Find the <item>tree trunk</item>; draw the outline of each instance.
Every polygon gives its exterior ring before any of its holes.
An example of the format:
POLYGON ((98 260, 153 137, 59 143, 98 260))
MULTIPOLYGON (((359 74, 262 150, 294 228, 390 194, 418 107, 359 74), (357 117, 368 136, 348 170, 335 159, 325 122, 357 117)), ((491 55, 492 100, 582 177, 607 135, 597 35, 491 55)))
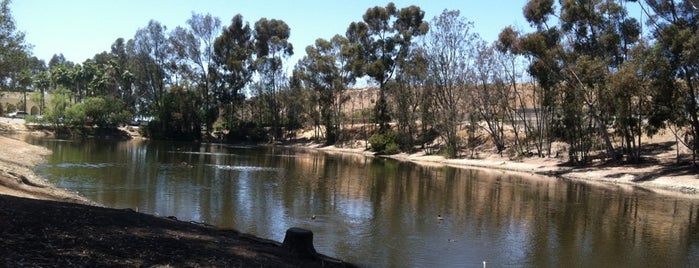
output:
POLYGON ((292 227, 287 230, 282 246, 284 248, 289 251, 293 255, 302 258, 316 258, 317 253, 313 245, 313 233, 309 230, 296 227, 292 227))

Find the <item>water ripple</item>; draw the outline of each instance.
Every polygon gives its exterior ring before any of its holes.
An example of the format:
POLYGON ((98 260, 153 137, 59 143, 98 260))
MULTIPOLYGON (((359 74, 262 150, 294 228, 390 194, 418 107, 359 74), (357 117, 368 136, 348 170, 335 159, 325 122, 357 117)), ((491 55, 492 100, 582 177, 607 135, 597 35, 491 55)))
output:
POLYGON ((249 172, 270 171, 279 171, 282 169, 278 168, 267 167, 251 166, 241 166, 221 165, 213 165, 215 168, 223 170, 247 171, 249 172))
POLYGON ((108 163, 59 163, 61 164, 56 164, 56 167, 65 168, 103 168, 110 167, 114 166, 114 164, 108 163))

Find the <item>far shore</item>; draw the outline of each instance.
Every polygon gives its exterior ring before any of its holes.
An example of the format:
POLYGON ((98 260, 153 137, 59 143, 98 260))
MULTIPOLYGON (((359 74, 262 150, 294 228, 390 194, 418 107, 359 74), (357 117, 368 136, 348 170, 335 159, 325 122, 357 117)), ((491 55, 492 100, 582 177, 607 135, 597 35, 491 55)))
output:
MULTIPOLYGON (((660 194, 676 197, 692 199, 699 199, 699 175, 695 169, 689 165, 676 165, 672 163, 674 149, 670 149, 651 156, 660 161, 652 164, 594 164, 590 166, 576 167, 564 165, 566 161, 565 157, 549 158, 530 157, 514 160, 492 153, 482 153, 482 157, 475 159, 462 158, 456 159, 450 159, 437 155, 428 155, 423 152, 409 154, 403 153, 394 155, 382 156, 388 158, 415 163, 420 165, 441 166, 470 169, 483 169, 491 171, 518 173, 525 175, 533 175, 572 180, 586 183, 617 186, 621 189, 640 188, 660 194)), ((374 153, 361 146, 357 148, 346 148, 334 146, 324 146, 312 143, 290 145, 294 147, 307 148, 332 153, 349 153, 375 157, 374 153)))

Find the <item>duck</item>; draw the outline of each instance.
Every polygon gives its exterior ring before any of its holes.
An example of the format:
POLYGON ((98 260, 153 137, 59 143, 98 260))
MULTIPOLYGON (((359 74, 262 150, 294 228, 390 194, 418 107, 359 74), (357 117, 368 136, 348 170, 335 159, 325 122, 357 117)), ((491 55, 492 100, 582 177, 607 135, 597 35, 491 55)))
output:
POLYGON ((444 218, 440 215, 442 214, 438 214, 437 216, 437 220, 440 221, 444 220, 444 218))
POLYGON ((316 219, 316 215, 315 214, 311 216, 311 219, 314 220, 316 219))

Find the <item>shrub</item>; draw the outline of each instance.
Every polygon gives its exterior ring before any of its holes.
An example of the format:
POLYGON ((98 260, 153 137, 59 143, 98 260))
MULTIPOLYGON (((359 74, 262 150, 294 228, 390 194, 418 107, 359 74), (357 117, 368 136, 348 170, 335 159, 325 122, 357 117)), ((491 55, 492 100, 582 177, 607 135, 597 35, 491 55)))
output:
POLYGON ((380 154, 396 154, 400 152, 400 148, 396 140, 396 132, 389 131, 385 133, 376 133, 372 135, 369 139, 369 143, 371 144, 372 151, 376 152, 380 154))

